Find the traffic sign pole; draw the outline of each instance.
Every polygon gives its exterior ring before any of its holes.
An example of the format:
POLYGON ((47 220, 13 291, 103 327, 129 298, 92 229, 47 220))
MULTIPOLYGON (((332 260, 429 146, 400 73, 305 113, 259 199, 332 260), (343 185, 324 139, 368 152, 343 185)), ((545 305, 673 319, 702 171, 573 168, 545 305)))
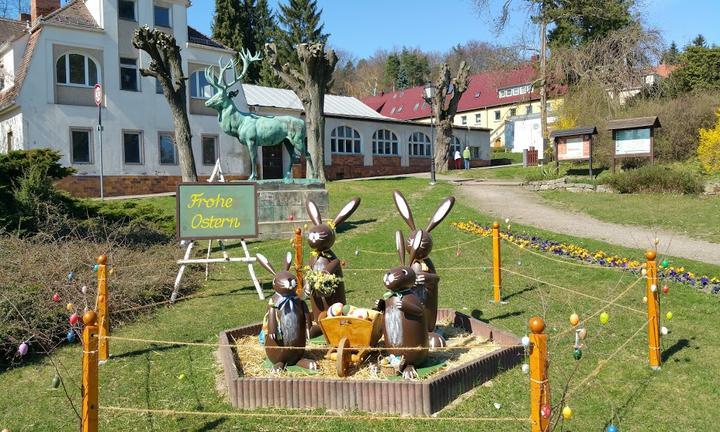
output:
POLYGON ((103 155, 103 143, 102 138, 103 134, 102 117, 102 104, 103 94, 102 87, 99 83, 95 85, 94 94, 95 102, 98 108, 98 126, 97 128, 98 132, 99 148, 100 154, 99 158, 100 166, 100 196, 101 200, 104 200, 104 178, 103 155))

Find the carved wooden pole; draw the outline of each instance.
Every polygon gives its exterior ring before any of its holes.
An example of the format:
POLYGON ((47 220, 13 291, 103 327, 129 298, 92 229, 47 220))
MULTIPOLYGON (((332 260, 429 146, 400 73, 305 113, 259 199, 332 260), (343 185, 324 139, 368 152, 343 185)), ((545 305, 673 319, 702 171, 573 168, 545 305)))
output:
POLYGON ((646 253, 647 262, 646 263, 646 276, 647 278, 646 285, 648 332, 649 360, 651 368, 656 370, 660 369, 661 365, 660 332, 659 317, 660 310, 658 291, 657 285, 658 281, 657 274, 656 252, 649 249, 646 253))
POLYGON ((492 226, 492 239, 493 261, 493 300, 496 304, 501 302, 501 263, 500 240, 500 233, 499 229, 500 225, 498 222, 494 222, 492 226))
POLYGON ((551 403, 550 388, 548 380, 547 337, 543 332, 545 328, 545 324, 542 318, 538 316, 534 316, 529 321, 530 329, 532 333, 529 335, 530 341, 530 380, 531 412, 531 432, 545 432, 549 430, 550 420, 550 407, 551 403))
POLYGON ((302 231, 300 228, 296 228, 294 232, 295 259, 294 263, 296 271, 296 276, 298 281, 297 292, 298 296, 302 297, 303 293, 303 246, 302 231))
POLYGON ((97 316, 94 311, 88 311, 83 316, 83 322, 85 326, 83 333, 82 383, 81 392, 82 397, 81 432, 97 432, 99 415, 98 400, 99 393, 98 386, 98 337, 97 316))
POLYGON ((99 339, 99 361, 106 361, 109 357, 109 342, 106 338, 109 334, 109 317, 107 307, 107 271, 106 265, 107 259, 106 255, 102 255, 97 258, 98 269, 97 272, 98 287, 96 307, 98 316, 100 341, 99 339))

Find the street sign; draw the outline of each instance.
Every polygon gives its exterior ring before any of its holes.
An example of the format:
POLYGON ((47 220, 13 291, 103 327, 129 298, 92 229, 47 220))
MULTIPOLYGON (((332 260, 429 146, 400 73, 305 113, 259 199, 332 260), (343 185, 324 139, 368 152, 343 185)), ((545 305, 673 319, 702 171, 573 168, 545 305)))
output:
POLYGON ((94 97, 95 103, 98 107, 101 106, 103 98, 103 93, 101 84, 97 83, 94 87, 94 97))

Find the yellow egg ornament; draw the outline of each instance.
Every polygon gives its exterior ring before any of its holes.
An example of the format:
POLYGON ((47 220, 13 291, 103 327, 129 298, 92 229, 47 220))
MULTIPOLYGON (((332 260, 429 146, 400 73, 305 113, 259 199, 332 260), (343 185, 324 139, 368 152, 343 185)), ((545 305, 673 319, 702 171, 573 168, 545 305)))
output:
POLYGON ((643 303, 647 303, 647 296, 643 296, 643 300, 642 298, 643 303))
POLYGON ((74 308, 74 307, 73 303, 68 303, 66 306, 66 310, 68 311, 72 311, 74 308))
POLYGON ((578 314, 576 313, 574 313, 570 315, 569 320, 571 325, 573 326, 577 326, 580 320, 578 314))
POLYGON ((668 320, 672 320, 673 316, 673 313, 669 311, 669 312, 666 313, 666 319, 668 320))
POLYGON ((563 418, 566 420, 568 420, 572 418, 573 413, 572 409, 568 406, 565 406, 562 411, 563 418))
POLYGON ((600 323, 604 325, 608 323, 609 319, 609 314, 606 312, 602 312, 599 317, 599 319, 600 323))

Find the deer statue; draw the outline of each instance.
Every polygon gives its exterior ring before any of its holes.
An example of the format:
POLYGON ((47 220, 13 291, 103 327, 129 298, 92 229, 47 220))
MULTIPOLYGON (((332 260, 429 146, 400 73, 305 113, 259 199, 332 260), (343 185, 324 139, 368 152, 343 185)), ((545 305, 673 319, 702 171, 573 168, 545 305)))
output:
POLYGON ((218 113, 218 121, 223 132, 238 139, 240 143, 247 147, 250 158, 251 174, 248 180, 257 180, 256 163, 258 146, 273 146, 283 142, 290 156, 290 161, 283 179, 287 182, 291 177, 293 163, 298 160, 301 156, 305 156, 310 165, 310 172, 308 178, 315 178, 316 174, 307 150, 305 125, 303 120, 290 116, 268 116, 242 112, 234 105, 233 98, 239 94, 237 90, 229 90, 232 86, 241 81, 246 74, 249 66, 254 61, 260 60, 259 54, 252 55, 249 50, 240 52, 239 56, 243 62, 242 72, 238 75, 236 61, 232 60, 223 67, 221 59, 219 66, 219 72, 216 76, 212 67, 208 67, 205 71, 206 80, 215 90, 215 94, 205 102, 205 106, 215 109, 218 113), (225 73, 228 69, 232 69, 234 78, 230 84, 225 82, 225 73))

